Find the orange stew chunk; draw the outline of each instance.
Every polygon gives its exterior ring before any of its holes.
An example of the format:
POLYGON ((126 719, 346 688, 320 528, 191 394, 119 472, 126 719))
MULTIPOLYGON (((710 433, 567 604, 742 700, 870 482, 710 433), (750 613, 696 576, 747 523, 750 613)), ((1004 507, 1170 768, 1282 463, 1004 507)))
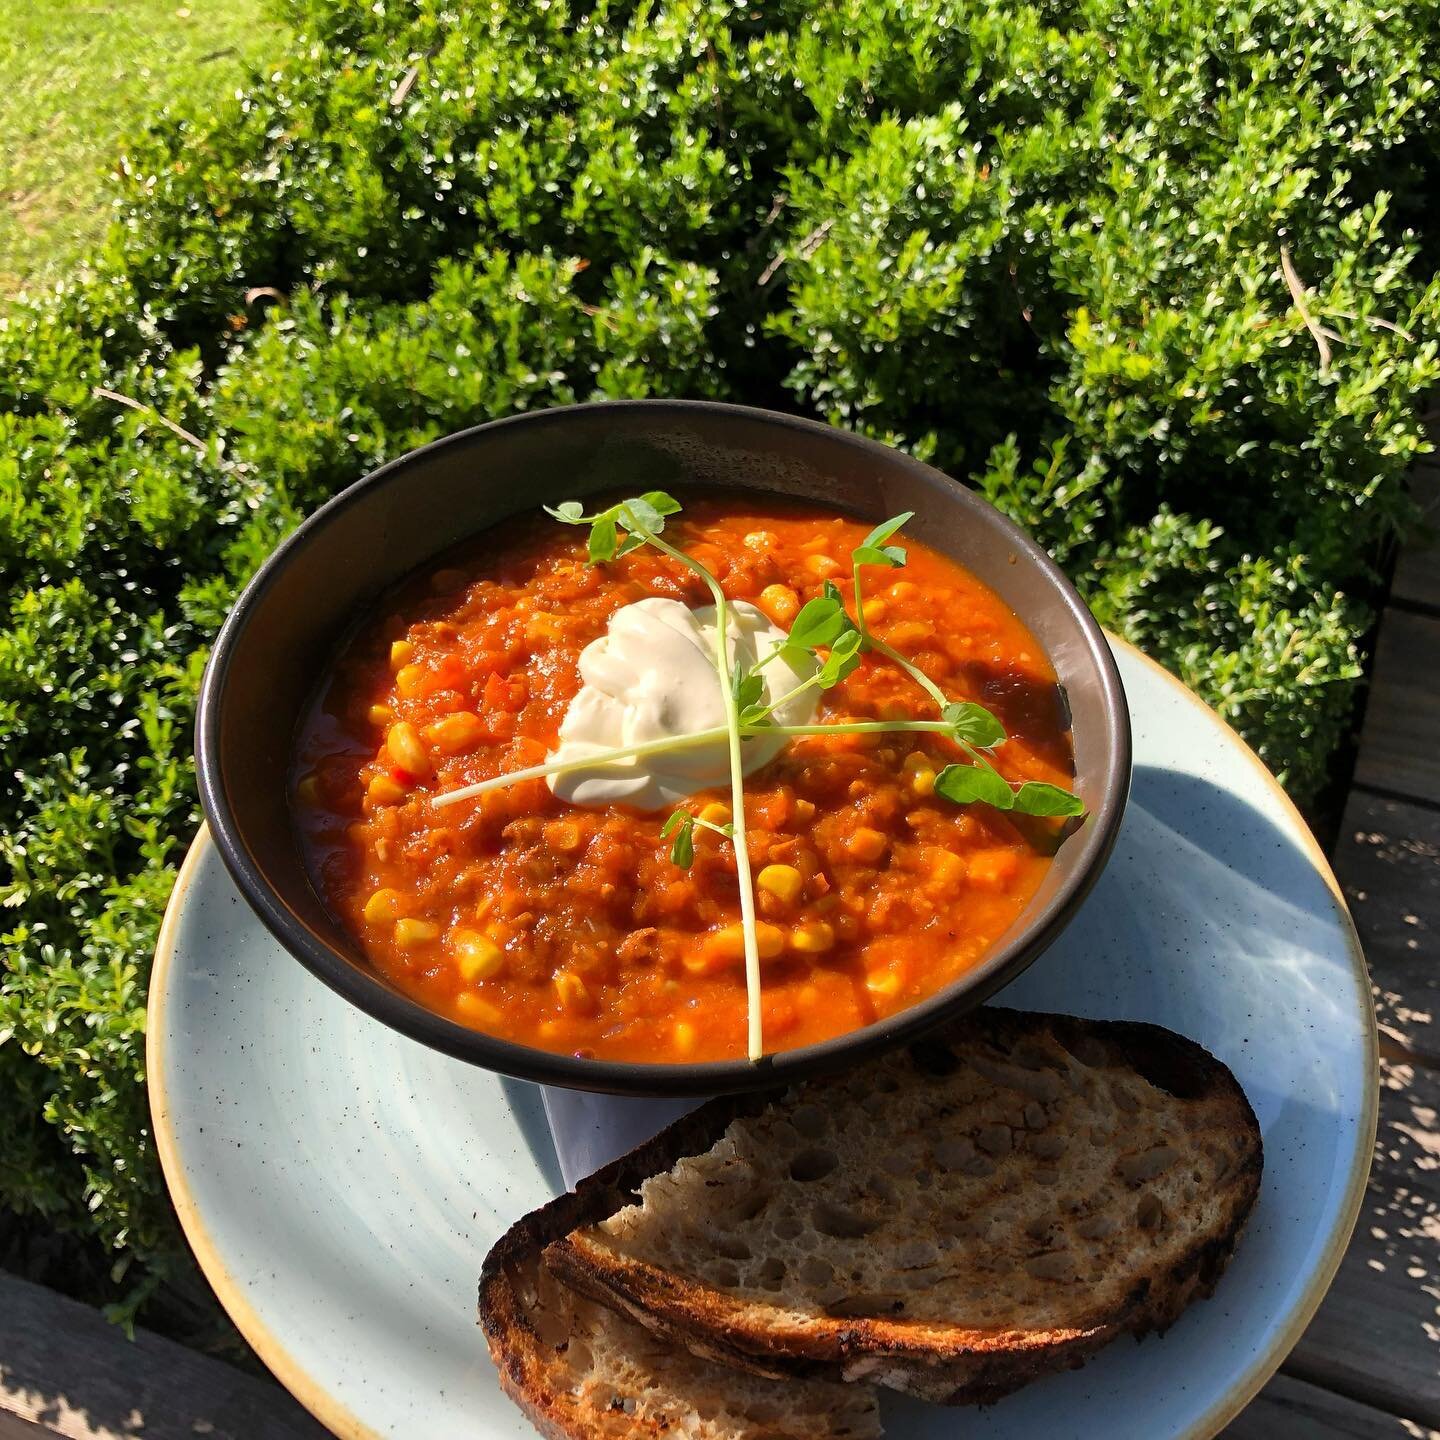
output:
MULTIPOLYGON (((300 740, 292 802, 310 868, 327 905, 360 940, 375 969, 426 1006, 463 1024, 544 1049, 615 1060, 700 1061, 744 1056, 747 1006, 735 861, 727 838, 697 828, 691 869, 677 869, 659 832, 668 812, 568 805, 534 779, 437 811, 429 798, 479 780, 543 763, 580 681, 577 658, 619 608, 652 594, 699 607, 710 600, 698 578, 646 547, 601 568, 586 563, 584 533, 544 519, 507 524, 404 585, 335 663, 300 740)), ((903 733, 799 737, 746 782, 746 819, 756 890, 766 1050, 813 1044, 912 1006, 976 965, 1036 893, 1061 835, 1061 822, 1005 815, 981 804, 960 808, 933 793, 937 772, 963 755, 939 735, 903 733)), ((994 761, 1006 778, 1068 785, 1074 767, 1055 674, 1035 640, 996 595, 955 564, 909 537, 905 571, 865 570, 866 615, 877 632, 953 698, 987 705, 1008 730, 994 761)), ((783 627, 831 582, 854 608, 849 557, 870 526, 817 508, 692 498, 665 534, 712 568, 729 597, 751 601, 783 627)), ((821 699, 819 721, 934 718, 934 703, 894 662, 868 652, 857 669, 821 699)), ((729 794, 693 795, 686 808, 717 826, 730 822, 729 794)))

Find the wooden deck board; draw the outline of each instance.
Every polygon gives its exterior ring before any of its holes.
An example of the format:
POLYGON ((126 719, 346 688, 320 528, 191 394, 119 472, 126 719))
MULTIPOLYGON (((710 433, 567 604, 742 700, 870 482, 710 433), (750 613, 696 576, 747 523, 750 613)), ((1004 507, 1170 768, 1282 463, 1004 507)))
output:
POLYGON ((1373 680, 1355 773, 1356 783, 1395 795, 1440 806, 1440 617, 1392 608, 1384 615, 1379 630, 1373 680))
POLYGON ((33 1422, 22 1419, 18 1416, 0 1410, 0 1440, 41 1440, 45 1437, 53 1436, 53 1432, 33 1422))
POLYGON ((197 1440, 323 1440, 329 1433, 279 1386, 143 1330, 131 1341, 96 1310, 0 1271, 0 1440, 29 1440, 32 1435, 64 1436, 68 1440, 197 1440))
POLYGON ((1223 1433, 1223 1440, 1440 1440, 1440 1433, 1404 1418, 1346 1398, 1321 1387, 1283 1375, 1277 1376, 1223 1433))
POLYGON ((1336 848, 1335 865, 1360 934, 1370 969, 1382 1039, 1426 1057, 1432 1066, 1440 1057, 1440 943, 1440 811, 1384 798, 1358 789, 1351 793, 1336 848))
POLYGON ((1355 1234, 1331 1290, 1286 1365, 1287 1373, 1429 1426, 1440 1428, 1440 1117, 1440 1076, 1430 1069, 1382 1061, 1382 1103, 1375 1161, 1355 1234))
POLYGON ((1366 952, 1381 1030, 1382 1062, 1381 1114, 1374 1166, 1357 1230, 1332 1289, 1286 1366, 1286 1371, 1417 1423, 1440 1428, 1440 1084, 1440 952, 1440 809, 1372 793, 1367 783, 1424 795, 1440 773, 1440 690, 1426 698, 1440 667, 1440 620, 1392 608, 1384 617, 1374 685, 1361 744, 1360 762, 1333 859, 1366 952))
POLYGON ((1428 464, 1415 469, 1411 478, 1411 492, 1422 509, 1422 522, 1426 529, 1413 544, 1407 546, 1399 556, 1392 581, 1391 594, 1392 602, 1406 603, 1440 611, 1440 467, 1428 464))

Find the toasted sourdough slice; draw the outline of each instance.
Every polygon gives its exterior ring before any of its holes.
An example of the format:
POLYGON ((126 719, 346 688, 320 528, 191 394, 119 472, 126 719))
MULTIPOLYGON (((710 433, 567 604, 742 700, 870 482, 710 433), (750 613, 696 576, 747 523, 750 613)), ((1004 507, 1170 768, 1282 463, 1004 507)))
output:
POLYGON ((486 1259, 480 1286, 480 1318, 504 1388, 542 1432, 554 1440, 771 1440, 874 1440, 882 1434, 874 1389, 810 1379, 785 1382, 723 1368, 653 1334, 641 1326, 570 1290, 545 1269, 539 1255, 545 1239, 565 1231, 548 1226, 558 1210, 567 1216, 575 1197, 569 1194, 516 1224, 497 1244, 486 1259))
POLYGON ((991 1401, 1045 1372, 1077 1366, 1114 1336, 1167 1327, 1191 1299, 1211 1293, 1257 1195, 1263 1146, 1254 1114, 1230 1072, 1197 1044, 1154 1026, 985 1009, 949 1031, 834 1078, 802 1084, 778 1099, 720 1099, 685 1118, 578 1190, 587 1219, 546 1250, 546 1264, 571 1284, 701 1355, 762 1374, 868 1380, 946 1404, 991 1401))

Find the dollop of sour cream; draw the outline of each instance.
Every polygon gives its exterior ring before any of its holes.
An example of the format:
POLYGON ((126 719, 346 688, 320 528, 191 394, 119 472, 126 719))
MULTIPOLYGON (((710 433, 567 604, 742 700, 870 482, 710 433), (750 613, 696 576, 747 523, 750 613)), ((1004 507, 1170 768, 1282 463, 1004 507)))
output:
MULTIPOLYGON (((583 685, 568 707, 549 762, 583 760, 590 754, 725 726, 725 708, 714 663, 716 619, 715 606, 692 609, 677 601, 652 597, 624 606, 612 616, 606 634, 583 649, 578 663, 583 685)), ((713 743, 597 765, 548 777, 552 792, 571 803, 594 806, 623 803, 645 811, 670 806, 699 791, 729 785, 728 747, 723 737, 713 743)), ((752 604, 732 601, 727 607, 732 662, 749 667, 781 645, 788 636, 752 604)), ((811 674, 777 657, 762 669, 767 704, 784 696, 811 674)), ((785 743, 784 737, 758 736, 742 742, 742 770, 748 774, 772 760, 785 743)), ((806 724, 814 717, 817 695, 813 687, 778 708, 773 717, 778 725, 806 724)))

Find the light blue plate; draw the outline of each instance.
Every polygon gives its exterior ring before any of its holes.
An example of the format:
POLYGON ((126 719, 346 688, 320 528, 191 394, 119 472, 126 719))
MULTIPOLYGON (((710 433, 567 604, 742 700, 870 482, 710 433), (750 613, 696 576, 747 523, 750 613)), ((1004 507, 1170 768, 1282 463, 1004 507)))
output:
MULTIPOLYGON (((163 928, 150 992, 148 1065, 156 1141, 179 1216, 206 1274, 241 1331, 284 1383, 339 1435, 467 1440, 534 1433, 501 1392, 475 1321, 476 1278, 484 1252, 509 1223, 559 1188, 559 1170, 537 1090, 430 1052, 348 1006, 289 957, 251 915, 203 832, 183 867, 163 928)), ((1215 1299, 1192 1308, 1164 1339, 1114 1345, 1083 1370, 1043 1381, 985 1411, 953 1412, 887 1397, 884 1420, 889 1436, 1141 1440, 1213 1435, 1249 1400, 1294 1343, 1331 1280, 1358 1212, 1374 1134, 1377 1098, 1375 1031, 1363 958, 1329 869, 1299 817, 1252 753, 1178 683, 1126 646, 1116 646, 1133 713, 1136 766, 1132 798, 1111 866, 1063 938, 1002 996, 1008 1005, 1159 1022, 1197 1039, 1234 1069, 1265 1131, 1263 1196, 1215 1299)))

